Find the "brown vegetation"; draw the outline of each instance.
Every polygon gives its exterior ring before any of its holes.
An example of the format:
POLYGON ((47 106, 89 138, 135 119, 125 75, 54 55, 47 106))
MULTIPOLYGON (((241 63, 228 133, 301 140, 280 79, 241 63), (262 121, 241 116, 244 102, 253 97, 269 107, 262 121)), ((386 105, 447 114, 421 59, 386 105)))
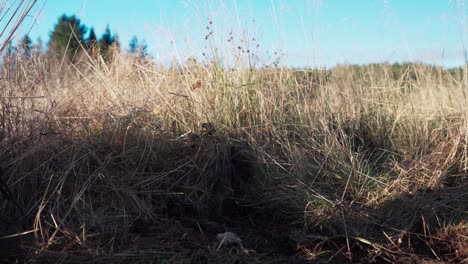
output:
POLYGON ((374 65, 358 72, 355 67, 341 66, 329 71, 296 71, 288 69, 224 70, 215 65, 192 64, 169 68, 157 66, 132 57, 116 56, 113 62, 105 63, 99 59, 84 59, 77 65, 64 66, 42 58, 16 59, 14 69, 4 68, 0 86, 0 177, 0 238, 2 258, 54 263, 60 261, 199 263, 298 263, 311 261, 324 262, 370 262, 459 263, 467 260, 468 227, 467 134, 468 120, 466 75, 456 78, 445 70, 416 65, 411 67, 412 76, 405 74, 395 77, 390 66, 374 65), (217 249, 216 234, 232 231, 242 239, 245 250, 234 245, 217 249))

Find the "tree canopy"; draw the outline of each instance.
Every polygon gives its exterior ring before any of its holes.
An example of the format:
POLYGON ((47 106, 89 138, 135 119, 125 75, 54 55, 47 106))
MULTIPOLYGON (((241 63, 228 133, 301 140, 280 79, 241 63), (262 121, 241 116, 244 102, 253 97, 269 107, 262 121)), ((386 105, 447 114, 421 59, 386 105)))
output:
POLYGON ((141 58, 145 58, 149 56, 148 49, 148 47, 145 42, 141 43, 140 42, 136 36, 135 36, 130 40, 129 45, 129 53, 133 55, 137 56, 141 58))
POLYGON ((48 46, 48 55, 53 56, 60 58, 66 57, 69 61, 73 62, 77 60, 76 56, 78 52, 79 53, 81 46, 85 44, 85 35, 87 31, 87 27, 81 24, 81 21, 73 15, 72 16, 68 16, 64 14, 58 20, 58 21, 50 35, 50 40, 48 46))

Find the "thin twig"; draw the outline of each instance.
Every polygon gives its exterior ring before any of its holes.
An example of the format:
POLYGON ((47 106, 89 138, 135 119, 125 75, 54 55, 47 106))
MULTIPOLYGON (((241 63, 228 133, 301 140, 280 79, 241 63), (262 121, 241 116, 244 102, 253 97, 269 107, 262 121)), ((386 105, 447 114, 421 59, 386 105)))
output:
POLYGON ((189 99, 189 96, 177 93, 171 92, 169 92, 169 94, 177 96, 183 97, 187 99, 189 99))
POLYGON ((45 96, 0 96, 1 99, 38 99, 45 98, 45 96))

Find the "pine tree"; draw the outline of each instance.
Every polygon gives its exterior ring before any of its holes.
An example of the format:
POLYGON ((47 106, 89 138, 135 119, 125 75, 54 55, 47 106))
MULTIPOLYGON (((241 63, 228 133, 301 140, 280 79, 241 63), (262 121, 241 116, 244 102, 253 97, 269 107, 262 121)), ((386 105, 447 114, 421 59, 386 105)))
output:
POLYGON ((109 50, 115 39, 110 30, 109 26, 108 24, 101 38, 99 41, 99 48, 102 55, 105 56, 108 54, 109 50))
POLYGON ((95 32, 94 28, 91 28, 89 34, 86 45, 89 56, 95 58, 98 53, 98 45, 97 36, 95 32))
POLYGON ((91 27, 87 41, 87 45, 88 49, 95 47, 97 44, 97 36, 93 27, 92 29, 91 27))
POLYGON ((18 45, 18 53, 23 57, 30 57, 32 53, 32 47, 33 49, 32 42, 32 41, 28 35, 25 35, 21 40, 18 45))
POLYGON ((112 45, 114 51, 119 52, 120 52, 120 39, 117 33, 114 36, 114 41, 112 45))
POLYGON ((129 53, 133 55, 137 56, 141 58, 145 58, 149 56, 148 51, 147 52, 148 47, 144 42, 140 44, 138 38, 135 36, 130 40, 129 45, 129 53))
POLYGON ((76 61, 76 54, 80 51, 81 45, 85 45, 85 38, 84 36, 87 30, 86 26, 81 24, 80 20, 74 16, 62 15, 59 19, 52 32, 51 31, 50 41, 48 45, 48 54, 60 58, 66 57, 72 62, 76 61))
POLYGON ((106 61, 110 61, 114 53, 114 52, 119 51, 118 50, 120 46, 117 36, 112 34, 112 33, 108 24, 104 33, 98 43, 99 50, 101 55, 103 56, 106 61))
POLYGON ((134 55, 135 54, 138 52, 139 45, 138 38, 135 36, 130 40, 129 45, 129 53, 134 55))

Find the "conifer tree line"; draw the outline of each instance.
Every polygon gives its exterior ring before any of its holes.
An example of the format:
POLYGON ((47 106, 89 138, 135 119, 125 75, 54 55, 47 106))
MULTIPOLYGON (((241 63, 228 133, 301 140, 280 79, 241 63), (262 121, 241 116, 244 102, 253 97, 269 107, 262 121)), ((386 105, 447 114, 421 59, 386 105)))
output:
MULTIPOLYGON (((108 24, 102 35, 98 38, 94 27, 89 28, 78 18, 74 15, 69 16, 64 13, 59 19, 50 33, 50 39, 45 49, 40 37, 35 44, 28 35, 23 36, 16 44, 10 42, 6 50, 6 57, 14 56, 29 57, 34 54, 39 55, 44 55, 51 58, 65 59, 72 63, 76 63, 85 51, 92 57, 101 56, 107 61, 110 60, 113 54, 121 50, 121 45, 118 35, 112 32, 108 24)), ((140 42, 135 35, 130 41, 128 51, 131 54, 143 58, 149 57, 146 44, 140 42)))

